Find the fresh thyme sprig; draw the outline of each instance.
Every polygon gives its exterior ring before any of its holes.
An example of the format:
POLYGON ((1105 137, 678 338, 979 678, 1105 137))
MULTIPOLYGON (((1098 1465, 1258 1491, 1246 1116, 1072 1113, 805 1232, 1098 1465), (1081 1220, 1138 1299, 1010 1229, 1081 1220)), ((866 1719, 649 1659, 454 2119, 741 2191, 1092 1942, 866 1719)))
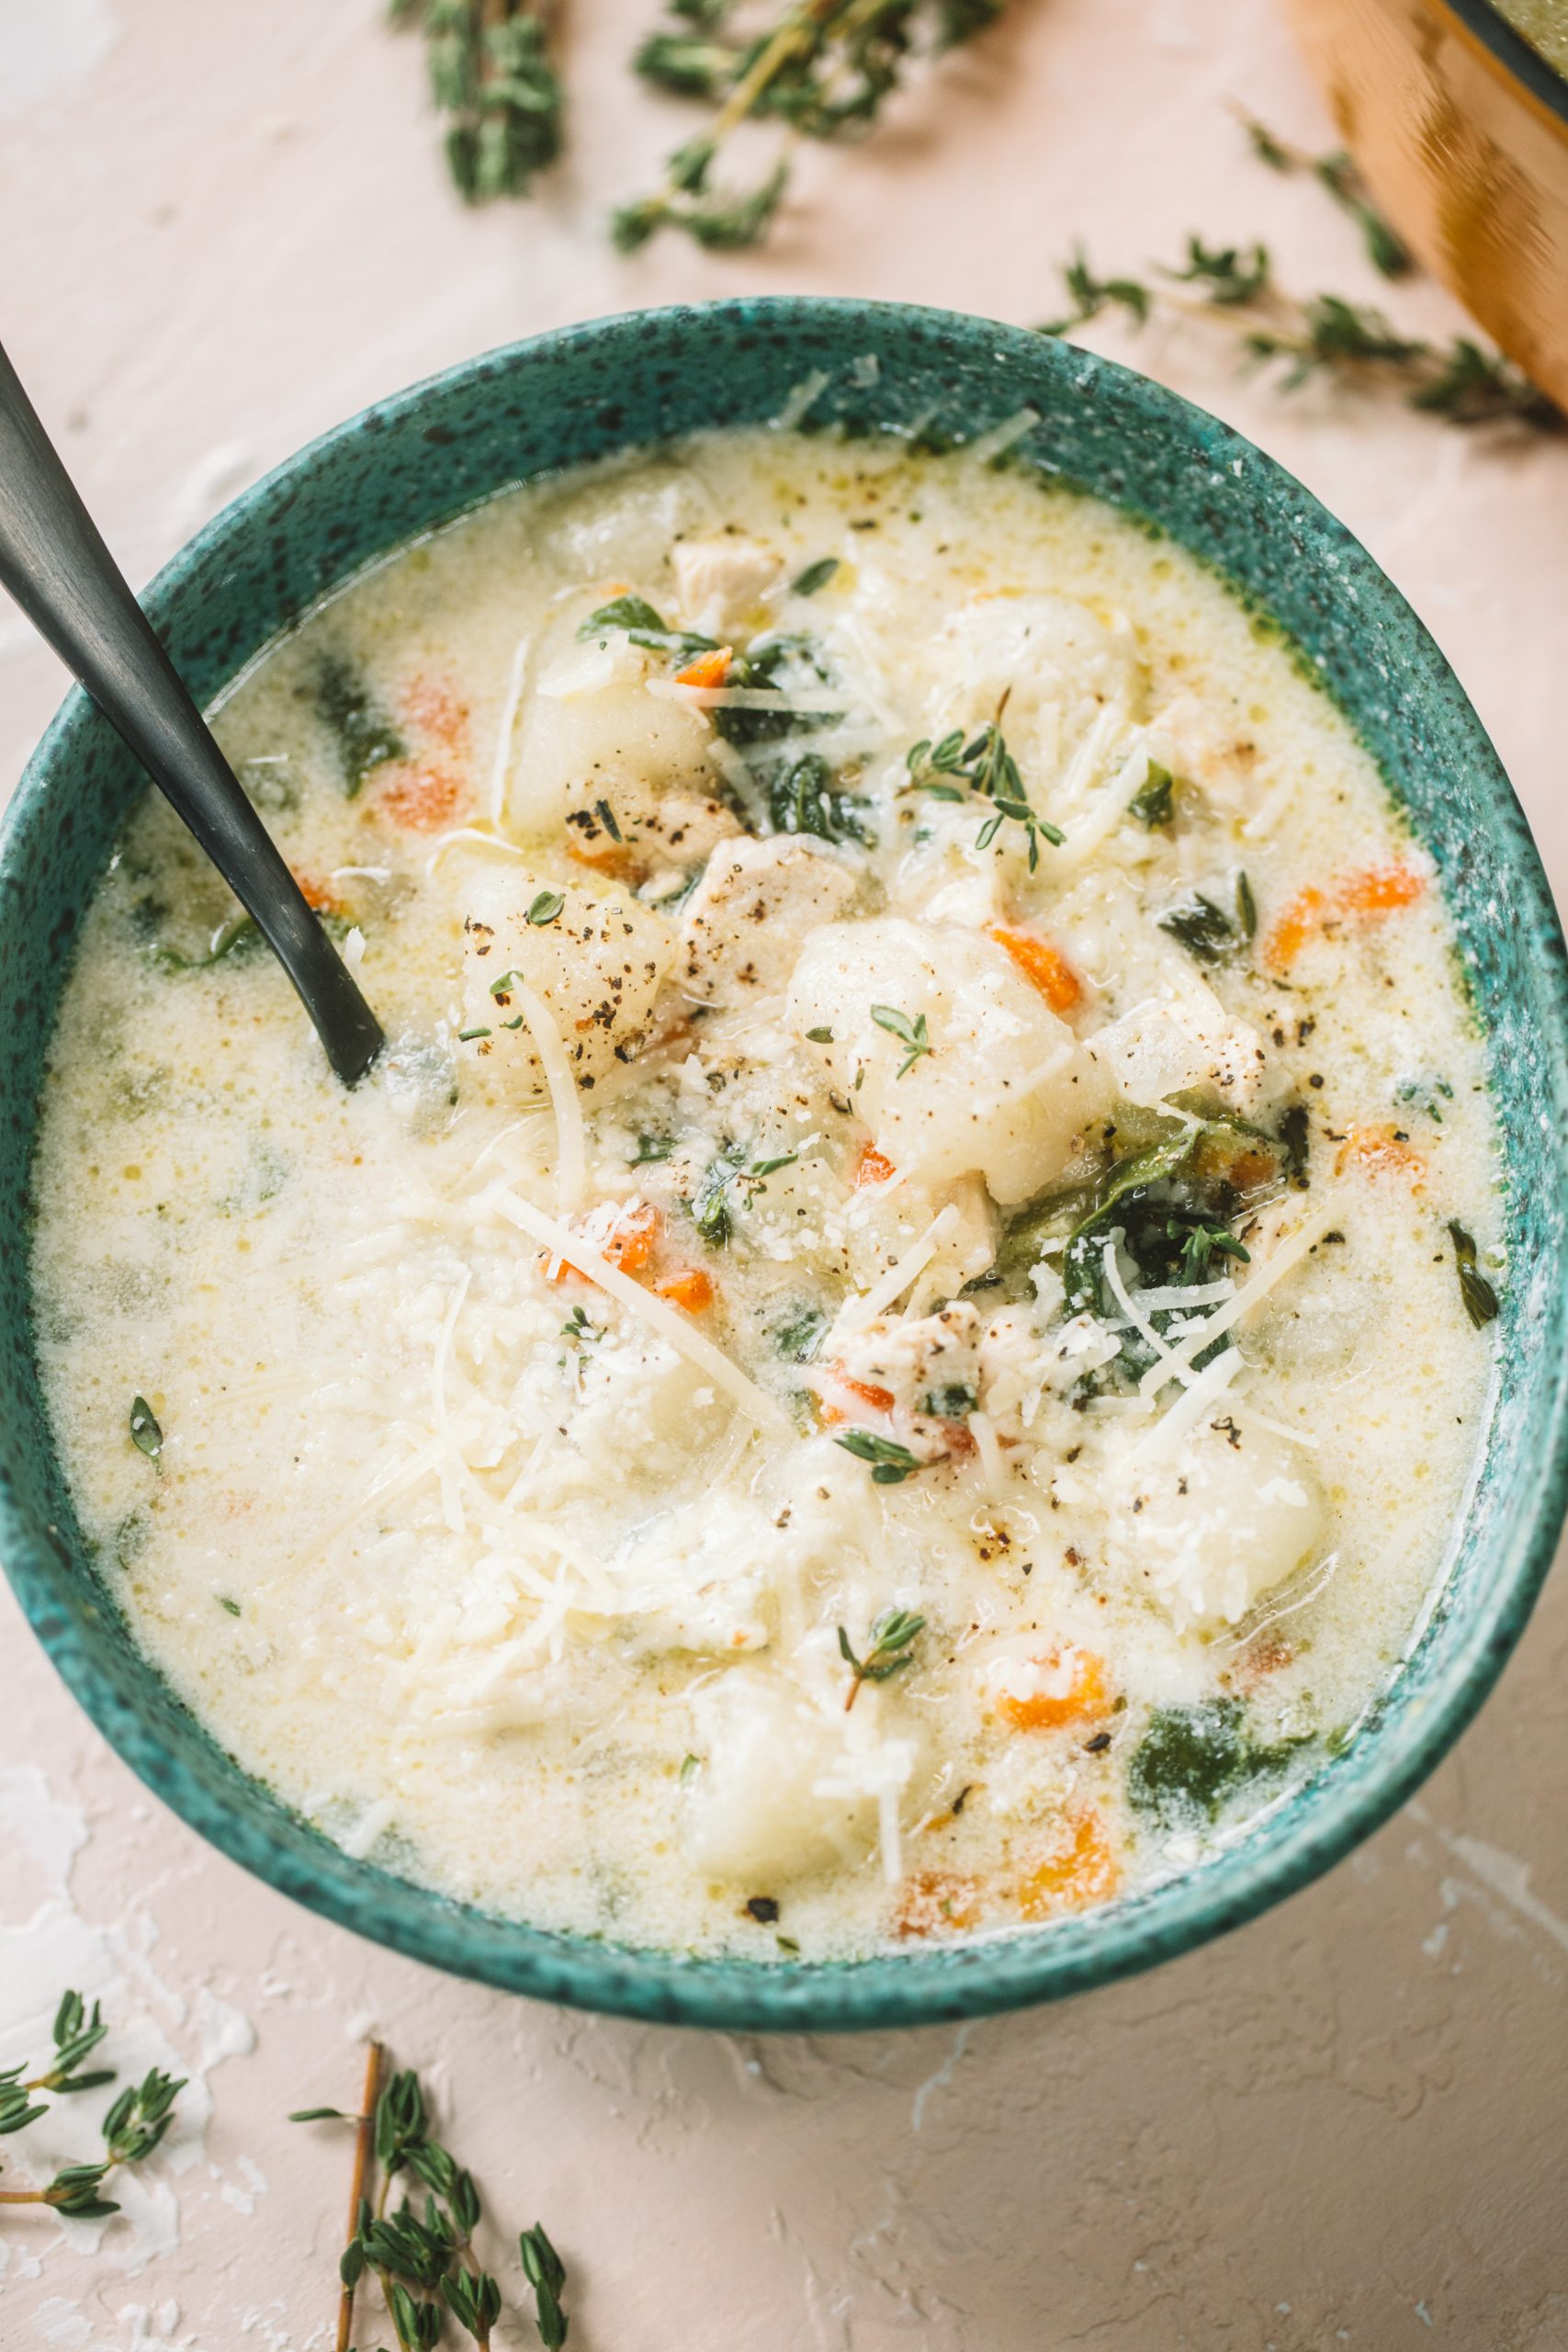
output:
MULTIPOLYGON (((139 2084, 127 2086, 113 2102, 101 2125, 103 2158, 62 2167, 43 2188, 0 2190, 0 2204, 44 2205, 72 2218, 107 2218, 121 2209, 101 2190, 111 2171, 139 2165, 157 2149, 172 2122, 175 2099, 186 2083, 152 2067, 139 2084)), ((58 2006, 52 2027, 53 2058, 41 2072, 28 2076, 24 2062, 0 2074, 0 2136, 18 2132, 49 2110, 31 2098, 35 2092, 72 2095, 96 2088, 115 2079, 114 2068, 81 2069, 108 2032, 96 2002, 89 2013, 81 1994, 68 1988, 58 2006)))
POLYGON ((871 1466, 873 1482, 882 1485, 900 1484, 921 1467, 919 1457, 904 1445, 867 1429, 856 1428, 838 1437, 836 1442, 853 1456, 871 1466))
POLYGON ((895 1075, 900 1080, 920 1059, 933 1052, 928 1031, 927 1017, 923 1012, 911 1018, 897 1008, 874 1003, 870 1008, 870 1016, 874 1023, 892 1035, 908 1049, 905 1058, 895 1075))
MULTIPOLYGON (((1314 379, 1327 379, 1369 390, 1386 389, 1402 393, 1409 406, 1462 426, 1512 420, 1543 431, 1562 429, 1562 414, 1506 357, 1459 334, 1443 345, 1401 334, 1379 309, 1326 293, 1298 300, 1278 288, 1266 246, 1210 248, 1191 235, 1183 267, 1156 267, 1156 277, 1193 288, 1201 297, 1198 310, 1244 323, 1239 345, 1245 356, 1259 363, 1282 362, 1280 389, 1288 392, 1314 379)), ((1039 330, 1053 336, 1067 335, 1109 310, 1121 309, 1139 326, 1168 304, 1190 313, 1194 305, 1147 281, 1097 276, 1080 246, 1061 272, 1074 307, 1039 330)))
MULTIPOLYGON (((484 2352, 503 2310, 500 2282, 479 2264, 472 2246, 483 2209, 473 2177, 434 2136, 419 2076, 409 2069, 383 2077, 385 2052, 374 2041, 369 2048, 360 2111, 353 2116, 328 2107, 295 2111, 290 2121, 347 2121, 355 2131, 348 2242, 341 2259, 336 2352, 350 2352, 356 2290, 367 2273, 378 2280, 400 2352, 428 2352, 439 2342, 448 2312, 484 2352), (388 2210, 398 2177, 411 2177, 425 2190, 423 2211, 417 2211, 406 2192, 398 2210, 388 2210)), ((520 2250, 525 2278, 535 2292, 539 2334, 547 2352, 560 2352, 570 2325, 559 2304, 566 2270, 541 2224, 521 2234, 520 2250)))
POLYGON ((1243 110, 1237 114, 1258 160, 1280 174, 1310 173, 1358 226, 1369 259, 1381 274, 1392 279, 1410 274, 1416 266, 1412 254, 1374 205, 1354 159, 1344 149, 1315 156, 1284 141, 1243 110))
POLYGON ((989 801, 993 808, 976 839, 978 850, 987 848, 1005 820, 1018 821, 1024 829, 1028 843, 1028 864, 1032 873, 1038 866, 1040 841, 1060 847, 1066 837, 1061 830, 1038 814, 1030 803, 1017 765, 998 723, 987 722, 966 742, 964 729, 954 729, 935 742, 922 738, 907 753, 907 764, 914 787, 934 797, 960 803, 970 794, 989 801))
POLYGON ((893 1608, 881 1612, 871 1627, 871 1645, 864 1659, 858 1657, 842 1625, 837 1628, 840 1653, 852 1670, 852 1679, 845 1703, 845 1713, 852 1709, 863 1682, 884 1682, 913 1663, 912 1645, 927 1623, 923 1616, 893 1608))
POLYGON ((565 96, 549 50, 546 15, 536 0, 389 0, 389 17, 394 28, 418 26, 423 30, 432 99, 446 119, 446 151, 451 176, 466 202, 527 194, 535 175, 557 159, 561 144, 565 96))
POLYGON ((754 244, 767 232, 788 186, 790 137, 829 140, 863 131, 874 120, 915 57, 939 54, 975 37, 999 17, 1008 0, 793 0, 759 23, 743 0, 667 0, 669 18, 647 38, 634 58, 635 70, 657 88, 716 109, 708 130, 685 142, 669 157, 663 183, 653 194, 622 206, 612 218, 612 236, 622 251, 634 251, 663 227, 675 227, 706 248, 733 250, 754 244), (743 122, 763 119, 783 123, 786 139, 769 173, 749 188, 721 187, 714 171, 726 141, 743 122))

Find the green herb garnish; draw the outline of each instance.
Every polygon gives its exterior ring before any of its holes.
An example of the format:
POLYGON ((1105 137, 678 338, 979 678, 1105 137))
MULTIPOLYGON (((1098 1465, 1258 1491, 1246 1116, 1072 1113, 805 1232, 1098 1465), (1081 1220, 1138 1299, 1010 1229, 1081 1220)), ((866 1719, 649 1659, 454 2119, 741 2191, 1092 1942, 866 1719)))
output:
POLYGON ((1298 1736, 1266 1745, 1255 1741, 1247 1732, 1246 1709, 1235 1699, 1222 1698, 1199 1703, 1156 1709, 1127 1768, 1129 1800, 1140 1811, 1170 1826, 1217 1816, 1228 1799, 1250 1781, 1281 1774, 1306 1740, 1298 1736))
POLYGON ((539 891, 526 910, 526 921, 531 927, 543 927, 554 923, 564 910, 565 900, 562 892, 547 890, 539 891))
POLYGON ((362 673, 342 656, 329 656, 321 662, 315 674, 314 692, 317 711, 335 739, 341 774, 346 797, 355 797, 374 767, 406 756, 408 746, 393 720, 379 704, 362 673))
POLYGON ((912 1645, 926 1625, 925 1617, 894 1608, 881 1613, 871 1627, 870 1646, 863 1661, 856 1656, 843 1625, 837 1627, 840 1654, 852 1670, 852 1685, 845 1702, 845 1713, 852 1709, 862 1685, 866 1682, 882 1683, 913 1663, 912 1645))
POLYGON ((559 2352, 567 2339, 570 2324, 561 2309, 560 2297, 566 2278, 565 2267, 540 2222, 520 2233, 520 2253, 525 2274, 535 2293, 537 2328, 546 2352, 559 2352))
POLYGON ((1129 813, 1149 830, 1161 829, 1172 822, 1175 779, 1170 771, 1152 760, 1147 766, 1147 779, 1144 786, 1129 804, 1129 813))
POLYGON ((854 1429, 836 1438, 835 1442, 858 1459, 872 1466, 873 1482, 882 1485, 900 1484, 921 1467, 919 1458, 904 1445, 866 1429, 854 1429))
POLYGON ((1466 1310, 1473 1326, 1480 1329, 1496 1317, 1500 1310, 1498 1296, 1493 1286, 1479 1271, 1476 1245, 1472 1237, 1457 1220, 1450 1220, 1448 1228, 1453 1243, 1459 1286, 1466 1310))
POLYGON ((712 1247, 724 1247, 732 1236, 731 1187, 743 1161, 739 1148, 731 1145, 716 1155, 703 1176, 692 1204, 693 1220, 701 1238, 712 1247))
POLYGON ((1256 904, 1245 872, 1236 875, 1234 886, 1234 911, 1227 913, 1209 896, 1198 890, 1156 918, 1159 928, 1177 940, 1197 962, 1213 967, 1227 960, 1256 935, 1256 904))
POLYGON ((155 1462, 160 1461, 164 1442, 164 1434, 160 1425, 144 1397, 139 1395, 134 1397, 129 1418, 129 1430, 133 1442, 143 1454, 155 1462))
POLYGON ((222 1595, 215 1596, 219 1607, 233 1617, 238 1618, 242 1615, 241 1605, 231 1598, 222 1595))
POLYGON ((668 1160, 677 1147, 674 1136, 667 1134, 641 1133, 637 1137, 637 1151, 626 1164, 631 1167, 638 1167, 668 1160))
POLYGON ((636 71, 661 91, 714 109, 713 124, 669 156, 662 184, 653 194, 620 207, 612 219, 612 235, 622 251, 635 250, 663 227, 674 227, 709 249, 731 250, 753 244, 767 232, 788 185, 788 142, 794 135, 826 141, 860 135, 876 118, 915 57, 937 55, 981 32, 1000 15, 1006 0, 810 0, 807 6, 774 1, 760 22, 736 0, 669 0, 669 19, 644 40, 634 60, 636 71), (764 119, 782 125, 784 143, 772 171, 748 189, 717 185, 715 172, 727 141, 746 121, 764 119))
POLYGON ((819 752, 810 752, 776 774, 768 788, 769 817, 776 833, 810 834, 835 843, 850 839, 874 847, 875 836, 866 820, 864 801, 833 788, 829 763, 819 752))
POLYGON ((828 1044, 833 1042, 834 1033, 830 1027, 822 1026, 811 1029, 805 1033, 808 1041, 818 1044, 828 1044))
POLYGON ((988 723, 966 742, 963 729, 955 729, 935 742, 922 739, 907 754, 907 766, 916 787, 936 797, 958 802, 965 797, 956 778, 973 794, 992 803, 993 810, 976 838, 976 848, 987 849, 1006 820, 1022 824, 1027 837, 1029 868, 1032 873, 1038 865, 1040 840, 1059 847, 1066 838, 1061 830, 1038 814, 1030 804, 1019 770, 998 725, 988 723))
POLYGON ((457 1042, 469 1042, 489 1037, 493 1034, 489 1026, 479 1026, 467 1029, 457 1034, 457 1042))
POLYGON ((815 594, 831 580, 840 567, 840 559, 830 556, 817 560, 801 571, 792 582, 792 592, 799 595, 808 597, 815 594))
POLYGON ((929 1038, 926 1016, 922 1012, 911 1021, 908 1015, 890 1006, 874 1004, 870 1007, 870 1019, 908 1048, 906 1057, 895 1076, 901 1080, 921 1057, 932 1054, 933 1048, 929 1038))
POLYGON ((532 0, 488 0, 482 8, 470 0, 390 0, 389 19, 394 27, 417 26, 423 28, 431 97, 446 119, 445 148, 450 176, 466 202, 527 195, 535 175, 556 160, 561 146, 565 96, 547 45, 543 16, 532 0))
POLYGON ((790 1308, 782 1321, 772 1328, 769 1336, 777 1353, 786 1361, 796 1363, 809 1362, 815 1357, 829 1321, 824 1310, 813 1303, 802 1302, 790 1308))
MULTIPOLYGON (((140 2165, 158 2148, 172 2120, 175 2100, 185 2083, 153 2069, 116 2098, 100 2126, 105 2149, 102 2158, 62 2167, 44 2188, 0 2189, 0 2205, 39 2204, 77 2219, 108 2218, 121 2209, 101 2192, 110 2172, 140 2165)), ((107 2033, 97 2002, 89 2012, 80 1993, 67 1989, 57 2007, 51 2034, 54 2053, 43 2070, 29 2076, 24 2062, 0 2073, 0 2136, 19 2132, 50 2110, 32 2095, 42 2091, 62 2097, 90 2091, 115 2079, 115 2068, 82 2068, 107 2033)))

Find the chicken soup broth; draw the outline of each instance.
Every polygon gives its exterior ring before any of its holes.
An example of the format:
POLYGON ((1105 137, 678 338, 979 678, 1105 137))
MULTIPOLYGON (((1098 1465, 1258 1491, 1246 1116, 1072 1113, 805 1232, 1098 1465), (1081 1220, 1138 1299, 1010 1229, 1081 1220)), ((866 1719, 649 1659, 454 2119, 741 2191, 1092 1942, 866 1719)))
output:
POLYGON ((1486 1413, 1499 1213, 1483 1059, 1434 871, 1344 720, 1272 633, 1179 548, 1101 503, 971 458, 782 433, 719 435, 513 492, 388 560, 269 649, 221 704, 221 742, 388 1028, 388 1051, 360 1087, 342 1088, 257 935, 159 799, 137 807, 85 922, 53 1040, 35 1178, 37 1332, 51 1409, 83 1529, 137 1637, 226 1750, 343 1848, 501 1914, 663 1948, 816 1958, 1043 1924, 1190 1865, 1324 1760, 1395 1670, 1443 1567, 1486 1413))

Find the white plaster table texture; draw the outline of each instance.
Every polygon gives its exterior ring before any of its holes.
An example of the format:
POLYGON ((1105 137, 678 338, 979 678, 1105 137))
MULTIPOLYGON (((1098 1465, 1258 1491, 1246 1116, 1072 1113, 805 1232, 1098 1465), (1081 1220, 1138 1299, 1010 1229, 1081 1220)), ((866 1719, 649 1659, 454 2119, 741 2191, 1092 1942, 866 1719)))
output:
MULTIPOLYGON (((62 1983, 106 1995, 125 2058, 195 2073, 179 2131, 109 2227, 8 2212, 0 2227, 0 2345, 6 2352, 309 2352, 330 2342, 348 2159, 343 2138, 287 2124, 290 2107, 354 2100, 367 2030, 421 2068, 508 2230, 542 2215, 570 2266, 574 2352, 1552 2352, 1568 2345, 1568 2241, 1561 2197, 1568 2096, 1568 1597, 1555 1581, 1490 1706, 1418 1799, 1329 1878, 1240 1933, 1151 1975, 1045 2011, 926 2033, 751 2042, 562 2013, 443 1979, 320 1923, 212 1853, 139 1788, 60 1687, 7 1597, 0 1600, 0 2064, 37 2045, 62 1983)), ((653 13, 645 0, 572 8, 573 153, 536 203, 467 214, 444 184, 415 43, 386 35, 374 0, 0 0, 0 192, 5 339, 130 576, 142 580, 234 490, 367 400, 517 334, 641 303, 761 289, 875 293, 1033 321, 1061 307, 1055 264, 1080 235, 1106 268, 1170 255, 1190 226, 1220 243, 1265 237, 1292 287, 1383 300, 1423 332, 1462 323, 1433 288, 1382 288, 1344 220, 1311 188, 1260 169, 1226 109, 1233 99, 1315 150, 1332 137, 1276 15, 1260 0, 1025 0, 856 152, 807 153, 779 235, 764 253, 714 257, 671 239, 622 260, 602 234, 608 203, 644 186, 690 118, 633 86, 624 60, 653 13)), ((1568 869, 1563 671, 1568 442, 1467 434, 1325 389, 1281 398, 1205 329, 1111 326, 1093 338, 1235 422, 1341 514, 1412 598, 1466 681, 1529 810, 1561 892, 1568 869)), ((0 781, 11 785, 62 693, 62 676, 8 606, 0 610, 0 781)), ((497 2346, 537 2341, 514 2320, 497 2346)))

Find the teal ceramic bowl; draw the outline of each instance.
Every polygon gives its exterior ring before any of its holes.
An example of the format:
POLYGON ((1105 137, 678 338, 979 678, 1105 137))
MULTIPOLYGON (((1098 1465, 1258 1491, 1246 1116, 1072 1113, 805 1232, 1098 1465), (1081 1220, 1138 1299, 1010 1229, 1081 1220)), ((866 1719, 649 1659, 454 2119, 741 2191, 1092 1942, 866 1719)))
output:
POLYGON ((345 1855, 289 1814, 221 1753, 135 1647, 85 1552, 40 1401, 31 1336, 24 1236, 39 1079, 73 935, 141 779, 103 719, 73 693, 27 772, 0 837, 0 1222, 13 1239, 0 1266, 0 1553, 25 1609, 67 1683, 118 1753, 186 1822, 254 1873, 345 1927, 446 1970, 551 2000, 655 2019, 732 2029, 833 2030, 928 2023, 1058 1997, 1168 1959, 1257 1914, 1330 1866, 1405 1798, 1472 1717, 1517 1637, 1551 1559, 1568 1488, 1568 1005, 1563 942, 1529 830, 1478 719, 1434 643, 1362 548, 1285 472, 1213 419, 1122 368, 1029 334, 942 312, 858 302, 783 300, 632 314, 491 354, 374 407, 307 449, 226 510, 152 583, 147 608, 198 700, 211 698, 276 635, 374 560, 506 486, 615 450, 709 427, 758 424, 807 400, 809 426, 972 440, 1028 406, 1038 414, 1012 461, 1081 484, 1159 526, 1280 624, 1349 716, 1439 865, 1490 1056, 1506 1148, 1509 1278, 1496 1334, 1497 1374, 1485 1451, 1436 1603, 1407 1662, 1346 1749, 1233 1844, 1184 1876, 1102 1910, 994 1942, 818 1966, 704 1960, 539 1932, 455 1904, 345 1855))

